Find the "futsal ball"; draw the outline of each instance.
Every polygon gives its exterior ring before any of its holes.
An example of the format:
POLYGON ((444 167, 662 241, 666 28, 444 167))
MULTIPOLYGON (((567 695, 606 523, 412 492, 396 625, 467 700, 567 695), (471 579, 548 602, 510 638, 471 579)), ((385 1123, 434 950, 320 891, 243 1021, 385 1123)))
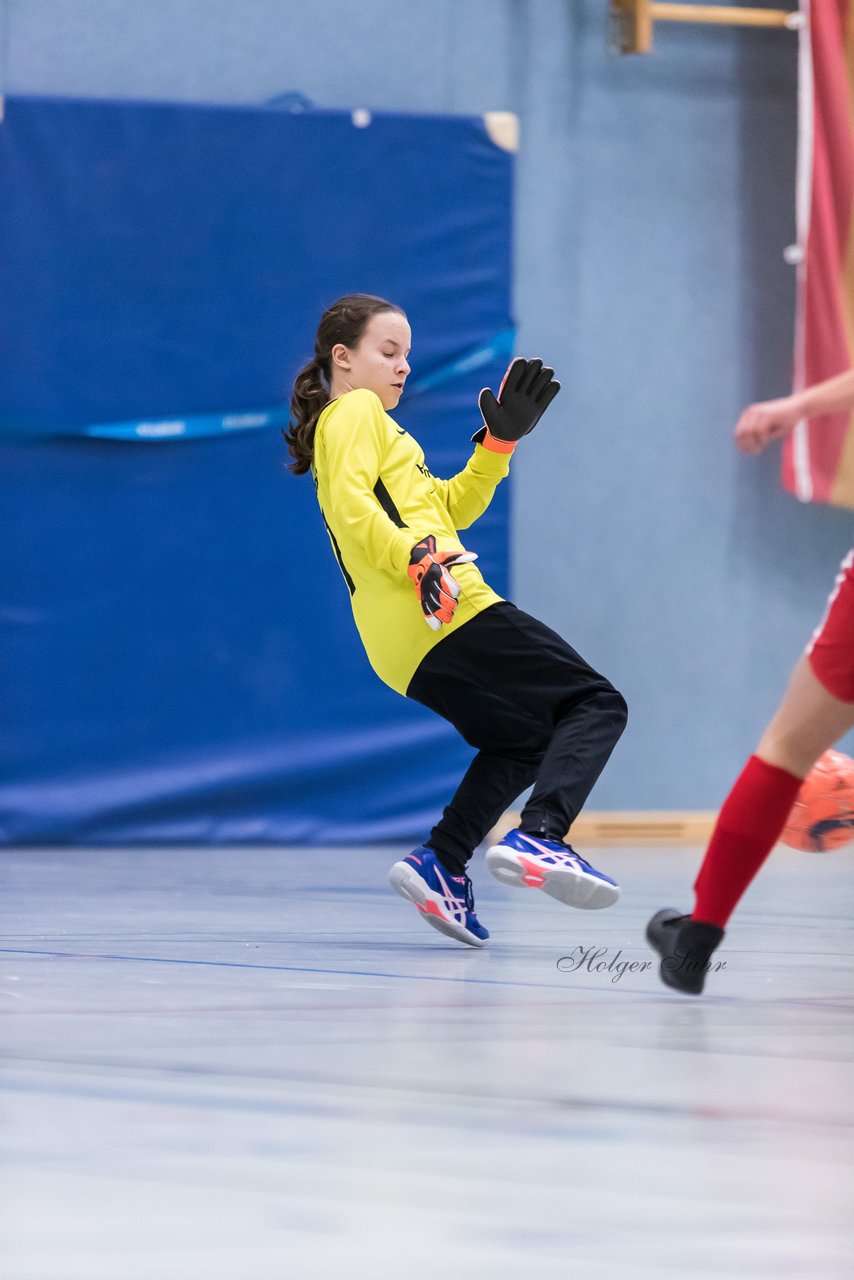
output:
POLYGON ((820 757, 803 782, 780 838, 783 843, 792 848, 809 852, 823 852, 838 848, 854 839, 854 758, 830 749, 820 757))

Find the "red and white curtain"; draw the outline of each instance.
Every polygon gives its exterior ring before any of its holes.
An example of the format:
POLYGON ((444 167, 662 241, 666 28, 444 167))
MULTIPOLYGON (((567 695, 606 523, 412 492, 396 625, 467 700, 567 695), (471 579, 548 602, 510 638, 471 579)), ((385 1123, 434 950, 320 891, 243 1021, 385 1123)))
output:
MULTIPOLYGON (((800 0, 806 22, 800 37, 798 195, 798 235, 802 256, 798 268, 798 293, 794 385, 798 390, 854 366, 854 0, 800 0)), ((854 415, 846 412, 799 424, 785 444, 783 464, 783 485, 801 499, 854 507, 854 415)))

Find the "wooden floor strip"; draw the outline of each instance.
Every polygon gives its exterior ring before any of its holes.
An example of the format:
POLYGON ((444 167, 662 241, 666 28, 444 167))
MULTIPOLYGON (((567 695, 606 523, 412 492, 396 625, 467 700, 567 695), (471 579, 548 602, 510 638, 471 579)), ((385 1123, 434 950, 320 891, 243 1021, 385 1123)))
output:
MULTIPOLYGON (((707 844, 717 816, 714 811, 591 811, 581 814, 572 827, 567 839, 580 845, 597 846, 695 847, 707 844)), ((499 839, 519 823, 519 812, 507 812, 490 835, 489 840, 499 839)))

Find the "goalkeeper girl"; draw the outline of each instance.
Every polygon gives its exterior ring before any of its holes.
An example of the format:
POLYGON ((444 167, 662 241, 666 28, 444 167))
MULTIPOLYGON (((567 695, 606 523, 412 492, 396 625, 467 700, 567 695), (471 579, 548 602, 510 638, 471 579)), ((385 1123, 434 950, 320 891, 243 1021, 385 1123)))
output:
POLYGON ((552 373, 537 360, 514 359, 496 397, 486 389, 478 399, 483 419, 467 466, 450 480, 432 476, 420 446, 392 417, 409 375, 410 327, 402 310, 381 298, 360 294, 339 298, 320 318, 313 358, 295 378, 287 439, 294 474, 311 473, 330 542, 349 592, 355 621, 372 667, 386 684, 450 721, 477 752, 454 796, 424 844, 390 868, 390 883, 437 930, 471 946, 482 946, 489 935, 477 919, 467 867, 474 851, 507 808, 533 784, 519 827, 486 851, 488 869, 505 884, 540 889, 572 907, 603 908, 618 900, 619 886, 580 857, 564 839, 625 727, 627 712, 624 698, 553 631, 497 595, 483 579, 457 534, 479 519, 508 470, 517 443, 533 428, 560 389, 552 373))

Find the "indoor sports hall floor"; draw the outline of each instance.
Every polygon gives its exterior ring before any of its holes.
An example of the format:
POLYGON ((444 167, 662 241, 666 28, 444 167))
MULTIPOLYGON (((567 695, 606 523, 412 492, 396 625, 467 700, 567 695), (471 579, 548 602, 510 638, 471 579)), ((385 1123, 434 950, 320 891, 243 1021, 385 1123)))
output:
POLYGON ((641 940, 644 921, 659 905, 686 905, 698 851, 596 850, 592 860, 625 883, 622 903, 603 913, 576 913, 538 894, 505 889, 476 867, 477 906, 494 939, 485 951, 465 950, 429 930, 384 884, 395 850, 217 850, 27 851, 0 854, 2 1116, 0 1126, 0 1274, 6 1280, 349 1280, 359 1277, 580 1277, 606 1280, 851 1277, 854 1257, 854 854, 811 856, 779 850, 744 902, 719 955, 727 962, 698 1001, 666 991, 651 970, 617 975, 620 962, 651 958, 641 940), (578 947, 603 948, 612 972, 557 968, 578 947))

